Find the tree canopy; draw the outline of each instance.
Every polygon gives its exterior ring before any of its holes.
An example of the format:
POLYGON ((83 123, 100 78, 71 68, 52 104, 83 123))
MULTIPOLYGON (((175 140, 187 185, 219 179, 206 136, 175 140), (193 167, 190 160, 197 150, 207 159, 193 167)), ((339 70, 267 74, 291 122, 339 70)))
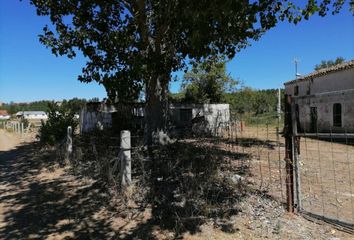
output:
POLYGON ((315 65, 315 68, 313 68, 317 71, 321 69, 326 68, 340 64, 345 62, 345 59, 342 57, 337 57, 334 61, 332 60, 322 60, 320 64, 315 65))
POLYGON ((184 74, 182 87, 182 91, 184 95, 183 102, 196 103, 219 103, 224 102, 224 93, 234 90, 237 83, 226 71, 226 61, 225 57, 219 56, 215 56, 210 58, 202 60, 195 61, 192 65, 192 69, 184 74))
POLYGON ((318 1, 308 0, 305 5, 295 4, 286 0, 265 0, 247 1, 225 0, 221 1, 213 0, 192 1, 188 0, 124 0, 120 1, 112 0, 31 0, 32 4, 36 6, 38 15, 49 16, 53 26, 44 26, 44 32, 40 37, 40 41, 51 49, 54 55, 66 55, 71 58, 75 56, 78 51, 82 52, 87 61, 78 80, 84 82, 95 81, 105 86, 109 98, 122 102, 138 98, 140 93, 144 88, 146 101, 146 115, 147 133, 160 132, 166 125, 166 103, 169 83, 172 72, 185 68, 189 59, 199 59, 214 55, 224 54, 231 58, 241 49, 249 45, 249 40, 258 40, 264 32, 274 27, 278 21, 287 20, 295 24, 302 19, 307 19, 316 12, 323 16, 328 12, 330 4, 334 12, 338 12, 344 4, 344 0, 337 0, 333 2, 326 0, 318 1))

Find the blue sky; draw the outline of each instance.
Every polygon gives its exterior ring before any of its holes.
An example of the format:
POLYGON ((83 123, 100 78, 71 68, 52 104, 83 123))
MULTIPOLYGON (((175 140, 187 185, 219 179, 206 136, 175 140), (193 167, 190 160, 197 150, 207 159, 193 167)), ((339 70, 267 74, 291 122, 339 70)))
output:
MULTIPOLYGON (((42 31, 43 26, 49 21, 46 17, 37 17, 34 7, 30 5, 28 0, 2 0, 0 4, 0 102, 24 102, 45 99, 60 100, 74 97, 87 98, 97 97, 102 98, 106 96, 104 88, 95 83, 86 84, 80 82, 76 79, 85 63, 82 55, 72 60, 65 57, 56 57, 47 49, 39 43, 38 36, 42 31)), ((274 88, 281 86, 283 82, 293 79, 295 73, 293 61, 295 57, 300 60, 299 73, 304 74, 313 71, 314 65, 325 59, 329 60, 341 56, 347 60, 354 59, 354 18, 346 6, 340 14, 327 16, 323 18, 316 16, 295 26, 287 23, 281 23, 276 27, 268 32, 257 42, 253 42, 251 46, 238 53, 234 59, 228 63, 227 70, 234 78, 242 80, 244 85, 259 89, 274 88)), ((179 81, 170 84, 171 91, 175 92, 179 90, 179 81)))

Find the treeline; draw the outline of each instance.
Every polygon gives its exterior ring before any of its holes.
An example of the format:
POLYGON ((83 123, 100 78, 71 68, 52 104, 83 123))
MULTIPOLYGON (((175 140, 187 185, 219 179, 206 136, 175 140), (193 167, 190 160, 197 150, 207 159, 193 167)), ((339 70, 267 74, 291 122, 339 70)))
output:
MULTIPOLYGON (((14 114, 20 111, 43 111, 47 112, 51 109, 49 109, 50 104, 54 102, 55 101, 45 100, 40 100, 42 101, 37 101, 26 103, 16 103, 12 102, 8 103, 4 103, 0 108, 0 109, 5 110, 7 110, 9 114, 14 114)), ((69 109, 75 113, 79 113, 80 109, 89 101, 97 101, 99 100, 95 98, 90 100, 75 98, 68 100, 64 100, 60 102, 58 102, 63 109, 69 109)))
MULTIPOLYGON (((258 115, 268 113, 274 113, 277 111, 278 97, 278 89, 273 89, 259 90, 253 89, 249 87, 246 87, 242 89, 231 93, 225 93, 224 95, 225 103, 229 103, 232 111, 239 114, 247 114, 258 115)), ((281 99, 283 99, 284 92, 281 88, 281 99)))
MULTIPOLYGON (((278 89, 271 89, 261 90, 253 89, 249 87, 244 87, 236 91, 230 92, 224 92, 220 98, 218 102, 198 101, 191 101, 192 98, 188 95, 183 92, 170 94, 170 102, 175 103, 187 103, 185 104, 194 103, 226 103, 230 104, 230 108, 232 112, 241 115, 259 115, 269 113, 274 113, 277 111, 278 97, 278 89)), ((281 88, 281 101, 283 101, 284 90, 281 88)))

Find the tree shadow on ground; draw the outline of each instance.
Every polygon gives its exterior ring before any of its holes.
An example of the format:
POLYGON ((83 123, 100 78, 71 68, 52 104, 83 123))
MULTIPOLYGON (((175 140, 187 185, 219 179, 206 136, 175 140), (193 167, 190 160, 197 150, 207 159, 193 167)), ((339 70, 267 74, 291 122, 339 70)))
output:
POLYGON ((238 137, 240 138, 234 139, 225 139, 223 138, 211 140, 214 143, 222 143, 230 145, 232 147, 236 146, 241 147, 251 148, 252 147, 258 147, 267 148, 271 150, 275 150, 278 146, 283 147, 285 146, 284 143, 278 143, 277 141, 269 140, 264 140, 256 138, 238 137))
POLYGON ((128 217, 110 206, 111 196, 106 185, 96 179, 93 184, 75 184, 81 175, 74 176, 64 173, 65 177, 42 179, 38 178, 43 168, 55 171, 56 157, 53 151, 40 151, 38 146, 32 144, 20 146, 16 149, 5 152, 0 152, 0 187, 0 202, 6 206, 3 216, 4 225, 0 225, 0 239, 43 239, 49 236, 68 239, 159 239, 163 233, 172 234, 170 238, 177 238, 188 232, 192 234, 199 232, 202 225, 207 222, 213 222, 214 226, 225 232, 233 232, 237 231, 229 220, 234 215, 239 213, 238 203, 250 192, 246 182, 239 181, 239 177, 249 175, 250 171, 247 167, 247 161, 251 158, 249 154, 233 152, 219 148, 214 144, 187 143, 182 141, 166 146, 156 148, 153 152, 153 158, 148 161, 144 158, 144 164, 145 177, 141 178, 142 172, 137 171, 138 159, 133 158, 133 177, 141 179, 143 188, 139 190, 145 196, 140 199, 143 203, 128 217), (121 223, 118 227, 112 228, 112 218, 105 216, 98 217, 102 208, 107 208, 113 216, 120 216, 128 220, 127 224, 134 220, 137 224, 127 230, 125 225, 121 223), (145 221, 141 221, 141 213, 147 208, 151 208, 151 217, 145 221))
POLYGON ((148 181, 150 191, 148 200, 152 207, 152 217, 148 222, 140 224, 125 239, 157 239, 158 237, 152 233, 157 229, 162 232, 172 233, 174 238, 179 238, 185 233, 195 234, 200 231, 200 228, 204 223, 212 221, 215 226, 226 232, 233 232, 237 231, 229 221, 231 217, 239 213, 238 203, 248 194, 249 190, 246 183, 233 178, 236 174, 237 176, 249 174, 249 172, 235 164, 235 165, 229 163, 233 161, 240 161, 245 160, 250 157, 248 154, 236 153, 220 149, 212 145, 198 144, 194 144, 182 142, 178 142, 173 144, 155 149, 153 158, 150 162, 150 166, 145 167, 151 171, 148 181))
POLYGON ((0 228, 0 239, 43 239, 51 235, 62 238, 71 239, 111 239, 116 234, 110 227, 108 222, 95 217, 102 207, 108 202, 109 198, 104 187, 97 183, 86 186, 74 184, 76 178, 55 178, 43 180, 39 180, 38 176, 43 168, 51 169, 56 166, 53 160, 53 154, 49 152, 41 154, 42 156, 37 158, 39 147, 33 144, 29 144, 20 146, 16 149, 4 152, 0 152, 0 187, 0 200, 2 207, 7 206, 3 212, 2 220, 4 224, 0 228))

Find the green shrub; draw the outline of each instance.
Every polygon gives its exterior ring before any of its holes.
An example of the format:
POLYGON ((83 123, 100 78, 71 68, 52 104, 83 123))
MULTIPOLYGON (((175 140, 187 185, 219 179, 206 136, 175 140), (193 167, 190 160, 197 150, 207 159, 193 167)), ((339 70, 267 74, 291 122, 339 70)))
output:
POLYGON ((67 108, 61 107, 57 105, 57 104, 53 102, 48 104, 49 111, 47 112, 48 116, 47 122, 42 120, 41 128, 40 126, 38 137, 41 143, 47 145, 53 145, 65 139, 67 132, 67 126, 71 126, 74 134, 76 128, 78 124, 77 120, 74 117, 75 112, 67 108))

